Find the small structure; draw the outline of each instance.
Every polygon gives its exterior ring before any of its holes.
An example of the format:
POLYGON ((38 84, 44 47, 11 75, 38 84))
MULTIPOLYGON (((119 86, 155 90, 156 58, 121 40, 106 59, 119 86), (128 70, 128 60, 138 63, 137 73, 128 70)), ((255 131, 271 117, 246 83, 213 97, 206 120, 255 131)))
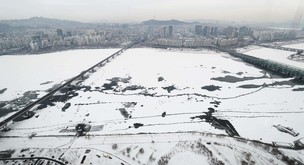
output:
POLYGON ((77 136, 83 136, 88 132, 90 131, 91 127, 91 125, 83 123, 80 123, 76 125, 75 129, 77 133, 77 136))
POLYGON ((299 133, 295 132, 292 128, 283 126, 279 124, 277 125, 273 125, 273 127, 277 128, 279 131, 287 133, 295 137, 299 135, 299 133))
POLYGON ((284 148, 290 148, 288 149, 293 148, 294 148, 294 145, 290 143, 278 142, 272 142, 272 145, 277 147, 284 148))

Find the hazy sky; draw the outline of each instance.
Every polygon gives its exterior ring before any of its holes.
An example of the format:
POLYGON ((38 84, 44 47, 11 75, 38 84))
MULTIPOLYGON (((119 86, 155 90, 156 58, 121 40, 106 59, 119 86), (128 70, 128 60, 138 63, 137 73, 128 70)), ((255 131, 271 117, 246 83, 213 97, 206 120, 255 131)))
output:
POLYGON ((297 11, 304 11, 304 0, 0 0, 0 19, 16 19, 29 18, 35 16, 74 20, 85 22, 94 22, 102 20, 132 22, 138 22, 150 19, 178 19, 182 20, 197 19, 211 19, 243 21, 280 21, 293 20, 297 11))

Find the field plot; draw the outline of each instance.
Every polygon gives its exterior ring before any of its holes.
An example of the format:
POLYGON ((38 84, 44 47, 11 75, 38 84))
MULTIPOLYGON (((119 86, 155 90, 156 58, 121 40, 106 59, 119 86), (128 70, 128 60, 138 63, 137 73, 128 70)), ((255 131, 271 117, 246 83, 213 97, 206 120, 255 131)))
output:
POLYGON ((43 156, 63 159, 68 163, 77 164, 101 163, 116 164, 117 162, 123 164, 184 164, 187 157, 191 164, 199 164, 203 162, 211 164, 234 164, 239 163, 264 164, 304 163, 303 150, 278 149, 268 144, 274 143, 288 145, 303 137, 304 113, 304 86, 289 78, 283 78, 245 63, 227 54, 206 50, 170 50, 146 48, 139 48, 128 50, 103 67, 90 74, 88 78, 58 92, 51 100, 43 102, 40 109, 35 110, 34 117, 13 124, 8 132, 2 132, 0 140, 2 150, 15 149, 13 155, 17 157, 22 155, 21 148, 35 148, 23 152, 26 156, 37 150, 36 156, 43 156), (76 132, 75 128, 80 122, 92 126, 85 136, 75 136, 76 132))

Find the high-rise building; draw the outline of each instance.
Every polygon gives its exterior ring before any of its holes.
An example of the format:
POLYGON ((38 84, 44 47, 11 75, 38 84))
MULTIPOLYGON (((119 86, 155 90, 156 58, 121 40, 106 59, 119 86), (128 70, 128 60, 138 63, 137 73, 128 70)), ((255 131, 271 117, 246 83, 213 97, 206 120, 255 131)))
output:
POLYGON ((218 32, 218 27, 211 27, 211 33, 209 33, 213 36, 217 36, 218 32))
POLYGON ((233 33, 233 32, 237 31, 237 28, 230 26, 227 27, 223 29, 223 34, 227 36, 231 36, 233 33))
POLYGON ((211 36, 210 35, 210 27, 209 26, 205 26, 203 30, 203 35, 207 37, 211 36))
POLYGON ((170 25, 169 27, 169 31, 168 35, 171 37, 173 34, 173 26, 170 25))
POLYGON ((249 28, 245 26, 243 26, 239 28, 239 34, 243 36, 245 36, 249 34, 249 28))
POLYGON ((63 38, 63 30, 61 29, 57 29, 57 36, 61 36, 59 37, 63 38))
POLYGON ((199 35, 202 34, 202 25, 195 25, 195 34, 199 35))
POLYGON ((166 27, 162 27, 160 30, 160 37, 172 37, 173 33, 173 26, 164 26, 166 27))
POLYGON ((166 28, 164 27, 160 28, 159 31, 160 37, 165 37, 166 32, 166 28))

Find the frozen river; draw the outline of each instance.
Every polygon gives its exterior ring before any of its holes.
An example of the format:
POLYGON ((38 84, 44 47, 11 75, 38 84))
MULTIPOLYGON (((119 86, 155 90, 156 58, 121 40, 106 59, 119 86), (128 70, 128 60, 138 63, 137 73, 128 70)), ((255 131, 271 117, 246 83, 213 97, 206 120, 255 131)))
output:
MULTIPOLYGON (((172 50, 145 48, 129 49, 109 63, 90 75, 87 79, 68 90, 62 91, 50 102, 44 102, 42 108, 35 110, 35 117, 15 123, 10 131, 2 134, 6 136, 12 136, 25 137, 34 132, 37 137, 73 136, 75 125, 81 122, 90 123, 94 129, 90 134, 93 143, 85 142, 79 138, 75 144, 75 148, 82 146, 80 141, 96 147, 102 140, 110 143, 119 141, 117 137, 109 137, 113 135, 124 135, 146 133, 157 134, 154 140, 151 134, 152 141, 183 138, 187 139, 189 135, 181 135, 181 137, 172 137, 168 135, 156 137, 160 134, 165 134, 171 132, 202 132, 214 135, 224 135, 238 137, 270 143, 275 142, 290 143, 304 136, 304 99, 303 95, 304 85, 299 84, 288 78, 283 78, 245 63, 227 54, 206 50, 172 50), (277 128, 290 128, 298 135, 294 136, 277 128), (94 138, 104 134, 109 135, 107 140, 94 138)), ((143 138, 134 138, 131 147, 139 145, 149 151, 152 148, 164 151, 155 152, 156 158, 161 158, 165 152, 170 155, 184 148, 189 144, 167 144, 167 148, 163 143, 149 144, 143 138), (167 150, 173 147, 175 150, 167 150)), ((3 149, 17 148, 19 144, 28 147, 41 147, 42 140, 34 139, 21 141, 6 139, 0 139, 1 145, 3 149)), ((71 65, 70 69, 82 66, 82 70, 90 65, 97 63, 101 56, 93 56, 79 57, 75 62, 79 65, 71 65), (84 65, 83 59, 92 61, 84 65)), ((137 156, 131 157, 123 156, 123 148, 118 152, 114 151, 116 156, 124 157, 124 160, 138 164, 150 159, 150 154, 146 155, 138 151, 137 156)), ((242 149, 230 151, 223 150, 225 156, 218 159, 224 162, 239 162, 238 157, 242 149), (228 156, 232 153, 236 153, 236 157, 228 156)), ((39 79, 28 90, 41 90, 40 82, 55 81, 55 77, 44 75, 43 79, 37 78, 35 74, 29 74, 28 79, 39 79)), ((258 157, 260 150, 253 153, 256 163, 265 163, 269 162, 281 164, 278 159, 272 160, 267 153, 263 159, 258 157)), ((194 164, 200 163, 194 160, 200 160, 191 152, 175 156, 171 163, 175 164, 187 157, 193 158, 194 164)), ((67 140, 53 142, 45 144, 49 148, 56 148, 65 144, 67 140)), ((236 145, 244 148, 244 144, 240 144, 232 139, 227 141, 216 141, 227 145, 236 145)), ((298 159, 304 160, 302 151, 297 152, 286 151, 298 159)), ((66 73, 66 78, 74 76, 75 71, 66 73)), ((132 143, 125 139, 124 147, 128 147, 132 143)), ((108 50, 108 54, 103 50, 102 54, 110 55, 115 50, 108 50)), ((201 162, 210 162, 210 154, 206 159, 202 159, 201 162)), ((221 149, 217 146, 211 150, 217 153, 221 149)), ((41 56, 36 60, 48 61, 41 56)), ((58 74, 63 73, 65 69, 57 70, 58 74)), ((62 54, 61 59, 65 59, 66 54, 62 54)), ((36 70, 44 67, 36 65, 36 70)), ((113 150, 106 146, 105 151, 113 150)), ((17 66, 13 71, 18 73, 17 66)))
POLYGON ((6 55, 0 56, 0 74, 1 78, 0 85, 0 117, 1 117, 11 111, 15 111, 23 107, 31 101, 41 97, 46 94, 48 90, 79 74, 81 72, 117 51, 118 49, 94 49, 89 50, 74 50, 44 54, 36 55, 6 55))
POLYGON ((304 50, 304 43, 300 43, 296 44, 284 45, 283 47, 289 48, 300 49, 304 50))
POLYGON ((292 67, 297 68, 304 70, 304 65, 303 56, 298 57, 296 54, 296 52, 290 51, 281 50, 277 49, 267 48, 255 46, 250 46, 248 47, 247 47, 239 49, 239 53, 240 52, 244 54, 262 59, 268 60, 283 64, 288 65, 292 67))
POLYGON ((0 74, 1 78, 0 85, 0 90, 7 87, 7 90, 2 94, 0 94, 0 101, 5 101, 10 100, 16 98, 21 95, 25 92, 31 90, 44 90, 52 87, 52 86, 79 74, 82 71, 97 63, 98 62, 117 51, 119 49, 99 49, 95 50, 75 50, 60 52, 36 55, 4 55, 0 56, 0 74))

